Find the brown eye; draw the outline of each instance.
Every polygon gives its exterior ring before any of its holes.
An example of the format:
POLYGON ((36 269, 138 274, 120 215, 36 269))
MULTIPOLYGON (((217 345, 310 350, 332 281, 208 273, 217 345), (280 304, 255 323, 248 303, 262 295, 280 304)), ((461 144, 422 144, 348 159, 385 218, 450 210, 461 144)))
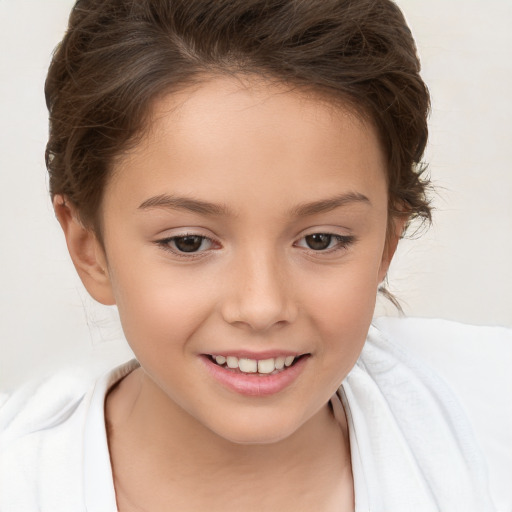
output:
POLYGON ((319 251, 327 249, 330 245, 333 237, 333 235, 320 233, 316 233, 311 235, 306 236, 305 239, 307 246, 311 249, 319 251))
POLYGON ((173 240, 175 246, 180 252, 184 252, 189 253, 198 251, 201 247, 205 238, 205 237, 194 235, 179 237, 174 237, 173 240))
POLYGON ((195 258, 206 255, 213 249, 217 249, 220 247, 213 240, 206 236, 191 234, 184 234, 180 236, 172 236, 160 240, 156 240, 155 244, 165 251, 169 252, 175 256, 186 258, 195 258))

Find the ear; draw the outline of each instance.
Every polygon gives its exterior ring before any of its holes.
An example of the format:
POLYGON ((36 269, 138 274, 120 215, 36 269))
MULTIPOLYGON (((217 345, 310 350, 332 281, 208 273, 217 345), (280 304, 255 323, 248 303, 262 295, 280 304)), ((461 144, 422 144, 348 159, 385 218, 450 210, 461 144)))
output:
POLYGON ((396 213, 389 219, 388 230, 386 237, 386 242, 383 253, 378 275, 379 283, 381 283, 385 278, 394 255, 399 241, 401 238, 410 216, 406 213, 396 213))
POLYGON ((107 305, 116 304, 107 267, 107 262, 104 250, 93 230, 83 226, 73 205, 61 195, 55 195, 53 202, 54 210, 65 235, 67 246, 74 265, 83 284, 91 296, 100 303, 107 305))

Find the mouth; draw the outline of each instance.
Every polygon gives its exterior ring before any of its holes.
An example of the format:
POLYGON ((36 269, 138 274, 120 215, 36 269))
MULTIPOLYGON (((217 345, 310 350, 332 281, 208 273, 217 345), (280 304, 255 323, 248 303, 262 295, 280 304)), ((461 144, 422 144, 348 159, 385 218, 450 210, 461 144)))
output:
POLYGON ((205 368, 210 376, 224 387, 238 394, 254 397, 265 397, 282 392, 296 381, 303 372, 311 355, 312 354, 280 354, 273 357, 266 355, 258 359, 246 357, 250 354, 238 354, 239 357, 229 354, 203 354, 201 358, 205 364, 205 368))
POLYGON ((280 356, 271 358, 261 359, 254 359, 242 357, 219 355, 212 354, 207 356, 211 362, 220 367, 233 373, 250 374, 254 374, 262 376, 276 375, 297 364, 300 360, 309 354, 280 356))

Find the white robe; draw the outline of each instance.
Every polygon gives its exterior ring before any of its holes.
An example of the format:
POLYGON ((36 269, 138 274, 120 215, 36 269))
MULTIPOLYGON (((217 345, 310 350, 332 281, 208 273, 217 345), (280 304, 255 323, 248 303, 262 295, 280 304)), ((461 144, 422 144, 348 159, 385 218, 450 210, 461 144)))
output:
MULTIPOLYGON (((335 415, 343 415, 342 402, 348 419, 356 505, 356 512, 511 512, 512 495, 500 495, 494 504, 489 491, 487 464, 464 408, 447 384, 425 362, 404 350, 399 343, 389 341, 380 331, 372 326, 360 358, 332 400, 335 415)), ((104 419, 104 401, 107 392, 114 384, 138 366, 137 361, 129 361, 92 382, 88 370, 64 372, 41 383, 29 385, 11 396, 0 409, 0 512, 115 512, 116 504, 104 419)), ((392 332, 403 327, 403 323, 380 323, 380 329, 392 332)), ((428 330, 428 321, 418 321, 413 327, 428 330)), ((510 434, 503 442, 512 441, 510 434)))

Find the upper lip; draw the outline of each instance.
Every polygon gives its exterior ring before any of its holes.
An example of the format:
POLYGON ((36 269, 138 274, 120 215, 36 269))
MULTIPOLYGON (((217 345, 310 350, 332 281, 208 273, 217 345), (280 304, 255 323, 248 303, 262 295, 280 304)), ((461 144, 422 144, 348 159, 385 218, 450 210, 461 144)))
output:
POLYGON ((211 352, 206 355, 215 356, 234 357, 241 359, 263 360, 280 357, 287 357, 291 356, 298 357, 302 355, 307 355, 303 352, 292 351, 288 350, 270 350, 261 352, 257 352, 245 350, 220 350, 218 351, 211 352))

